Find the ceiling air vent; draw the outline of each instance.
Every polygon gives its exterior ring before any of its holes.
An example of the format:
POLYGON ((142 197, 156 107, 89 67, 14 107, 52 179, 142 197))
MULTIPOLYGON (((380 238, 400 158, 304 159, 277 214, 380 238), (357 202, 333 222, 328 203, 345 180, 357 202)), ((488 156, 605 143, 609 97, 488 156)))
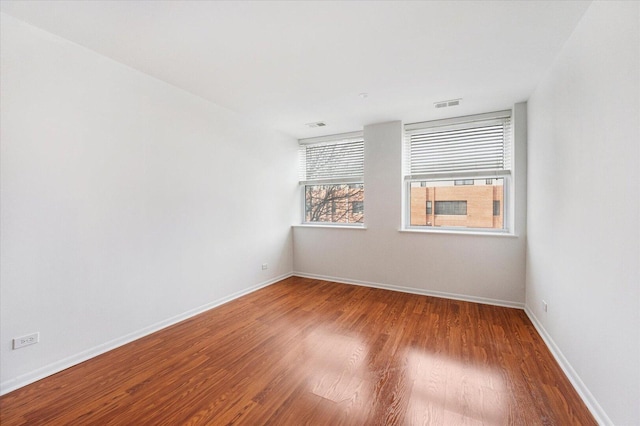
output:
POLYGON ((311 128, 322 127, 326 126, 326 123, 322 122, 316 122, 312 123, 307 123, 306 125, 311 128))
POLYGON ((460 104, 461 99, 452 99, 454 100, 441 101, 434 103, 435 108, 444 108, 448 107, 457 106, 460 104))

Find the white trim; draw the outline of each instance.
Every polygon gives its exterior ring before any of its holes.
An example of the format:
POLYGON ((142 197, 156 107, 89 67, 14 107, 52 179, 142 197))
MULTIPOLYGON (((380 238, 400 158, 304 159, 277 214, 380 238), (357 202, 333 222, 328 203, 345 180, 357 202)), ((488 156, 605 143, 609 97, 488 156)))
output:
POLYGON ((560 349, 540 322, 529 307, 525 303, 524 311, 549 349, 555 359, 595 419, 601 425, 614 425, 604 410, 573 368, 560 349))
POLYGON ((509 118, 513 115, 511 109, 479 114, 443 119, 422 122, 410 123, 405 125, 405 131, 411 131, 423 129, 426 127, 434 127, 447 126, 473 122, 504 118, 509 118))
POLYGON ((420 295, 435 297, 477 303, 504 307, 520 309, 524 309, 524 303, 507 301, 495 299, 444 292, 426 290, 422 289, 370 282, 366 281, 347 279, 322 275, 311 274, 295 271, 291 275, 306 278, 317 279, 344 284, 363 286, 420 295))
POLYGON ((221 298, 154 324, 139 330, 55 362, 43 367, 0 383, 0 395, 3 395, 85 361, 168 327, 209 310, 268 286, 287 278, 291 277, 293 273, 287 273, 279 276, 246 289, 221 298))
POLYGON ((300 145, 304 145, 317 144, 327 142, 338 142, 355 140, 363 139, 363 131, 355 131, 357 132, 352 132, 337 134, 322 136, 301 139, 297 140, 300 145))
MULTIPOLYGON (((597 422, 602 425, 610 425, 614 424, 592 394, 532 311, 523 303, 506 301, 502 300, 421 289, 320 275, 295 272, 284 274, 241 291, 232 294, 139 330, 30 372, 5 381, 0 384, 0 395, 3 395, 119 347, 214 308, 290 277, 297 276, 305 278, 318 279, 345 284, 362 286, 427 296, 520 309, 523 309, 567 377, 597 422)), ((335 226, 292 225, 296 227, 311 227, 338 228, 335 226)), ((367 229, 365 228, 349 228, 353 229, 367 229)))
POLYGON ((320 185, 343 184, 351 184, 355 183, 364 185, 364 181, 363 176, 354 176, 356 177, 333 178, 328 179, 308 180, 303 180, 299 181, 300 186, 311 185, 320 185))
POLYGON ((361 224, 342 224, 342 225, 334 223, 327 222, 326 224, 316 223, 307 223, 295 224, 291 227, 298 228, 319 228, 340 229, 346 229, 365 230, 368 228, 361 224))
POLYGON ((404 181, 450 181, 465 178, 481 179, 502 178, 506 176, 511 176, 511 170, 480 170, 478 171, 448 172, 440 173, 409 175, 404 176, 404 181))
POLYGON ((470 235, 480 236, 503 237, 518 238, 518 235, 513 233, 498 231, 493 232, 482 230, 479 228, 465 228, 465 230, 456 230, 452 227, 448 228, 442 227, 439 228, 435 227, 426 227, 422 228, 410 227, 398 229, 399 232, 406 233, 415 233, 438 234, 470 235))

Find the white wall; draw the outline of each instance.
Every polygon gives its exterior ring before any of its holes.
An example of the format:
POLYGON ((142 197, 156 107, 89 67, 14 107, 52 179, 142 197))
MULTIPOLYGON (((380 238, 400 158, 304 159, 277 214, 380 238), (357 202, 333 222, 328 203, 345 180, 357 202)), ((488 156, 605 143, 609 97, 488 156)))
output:
POLYGON ((565 363, 577 386, 602 422, 623 425, 640 424, 640 228, 639 198, 640 82, 639 2, 596 2, 591 5, 552 67, 529 100, 529 145, 528 232, 526 304, 528 313, 533 317, 565 363), (548 301, 548 313, 542 310, 542 300, 548 301))
POLYGON ((402 180, 402 151, 403 127, 400 121, 371 125, 364 128, 365 150, 365 216, 366 230, 299 226, 294 228, 294 271, 300 275, 321 277, 346 282, 404 289, 408 291, 518 306, 524 304, 526 200, 526 104, 519 104, 514 107, 516 172, 513 183, 517 187, 516 202, 516 237, 401 232, 402 180))
POLYGON ((253 287, 292 273, 291 225, 297 212, 297 141, 272 131, 253 127, 249 121, 190 94, 3 14, 1 40, 1 231, 0 380, 3 392, 131 339, 253 287), (41 343, 12 351, 11 338, 40 331, 41 343), (261 271, 263 261, 269 264, 269 270, 261 271))

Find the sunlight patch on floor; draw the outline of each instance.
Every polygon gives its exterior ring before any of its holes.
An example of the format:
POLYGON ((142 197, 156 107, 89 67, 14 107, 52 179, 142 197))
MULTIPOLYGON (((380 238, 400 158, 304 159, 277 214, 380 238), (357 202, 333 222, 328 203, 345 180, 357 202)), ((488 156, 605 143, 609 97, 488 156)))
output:
POLYGON ((407 355, 409 373, 406 376, 412 381, 412 386, 407 414, 407 419, 410 424, 504 424, 508 419, 508 392, 500 372, 485 366, 470 365, 437 353, 430 353, 417 350, 410 350, 407 355))

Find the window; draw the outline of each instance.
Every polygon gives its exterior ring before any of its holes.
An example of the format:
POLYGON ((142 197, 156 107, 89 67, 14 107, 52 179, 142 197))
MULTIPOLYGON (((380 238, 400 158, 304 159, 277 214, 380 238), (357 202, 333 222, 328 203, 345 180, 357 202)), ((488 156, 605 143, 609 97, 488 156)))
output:
POLYGON ((311 223, 322 222, 347 224, 352 223, 362 223, 364 218, 363 215, 363 188, 362 184, 356 186, 336 184, 329 184, 327 185, 304 185, 305 195, 305 222, 311 223))
POLYGON ((436 215, 467 215, 467 201, 435 201, 435 209, 436 215))
POLYGON ((405 228, 437 227, 502 232, 509 230, 506 212, 507 198, 511 175, 511 137, 510 110, 493 113, 405 125, 405 168, 406 198, 407 202, 405 228))
POLYGON ((420 181, 414 181, 409 184, 410 194, 410 227, 424 226, 451 227, 484 228, 503 229, 502 214, 500 208, 504 190, 504 178, 491 179, 493 185, 486 185, 486 179, 476 179, 473 185, 456 186, 454 180, 420 181), (432 216, 433 212, 433 200, 435 200, 435 216, 432 216))
POLYGON ((299 156, 300 160, 300 183, 303 189, 304 197, 304 206, 303 223, 336 224, 362 224, 364 220, 364 186, 363 182, 364 164, 364 141, 361 133, 347 134, 300 140, 299 156))

